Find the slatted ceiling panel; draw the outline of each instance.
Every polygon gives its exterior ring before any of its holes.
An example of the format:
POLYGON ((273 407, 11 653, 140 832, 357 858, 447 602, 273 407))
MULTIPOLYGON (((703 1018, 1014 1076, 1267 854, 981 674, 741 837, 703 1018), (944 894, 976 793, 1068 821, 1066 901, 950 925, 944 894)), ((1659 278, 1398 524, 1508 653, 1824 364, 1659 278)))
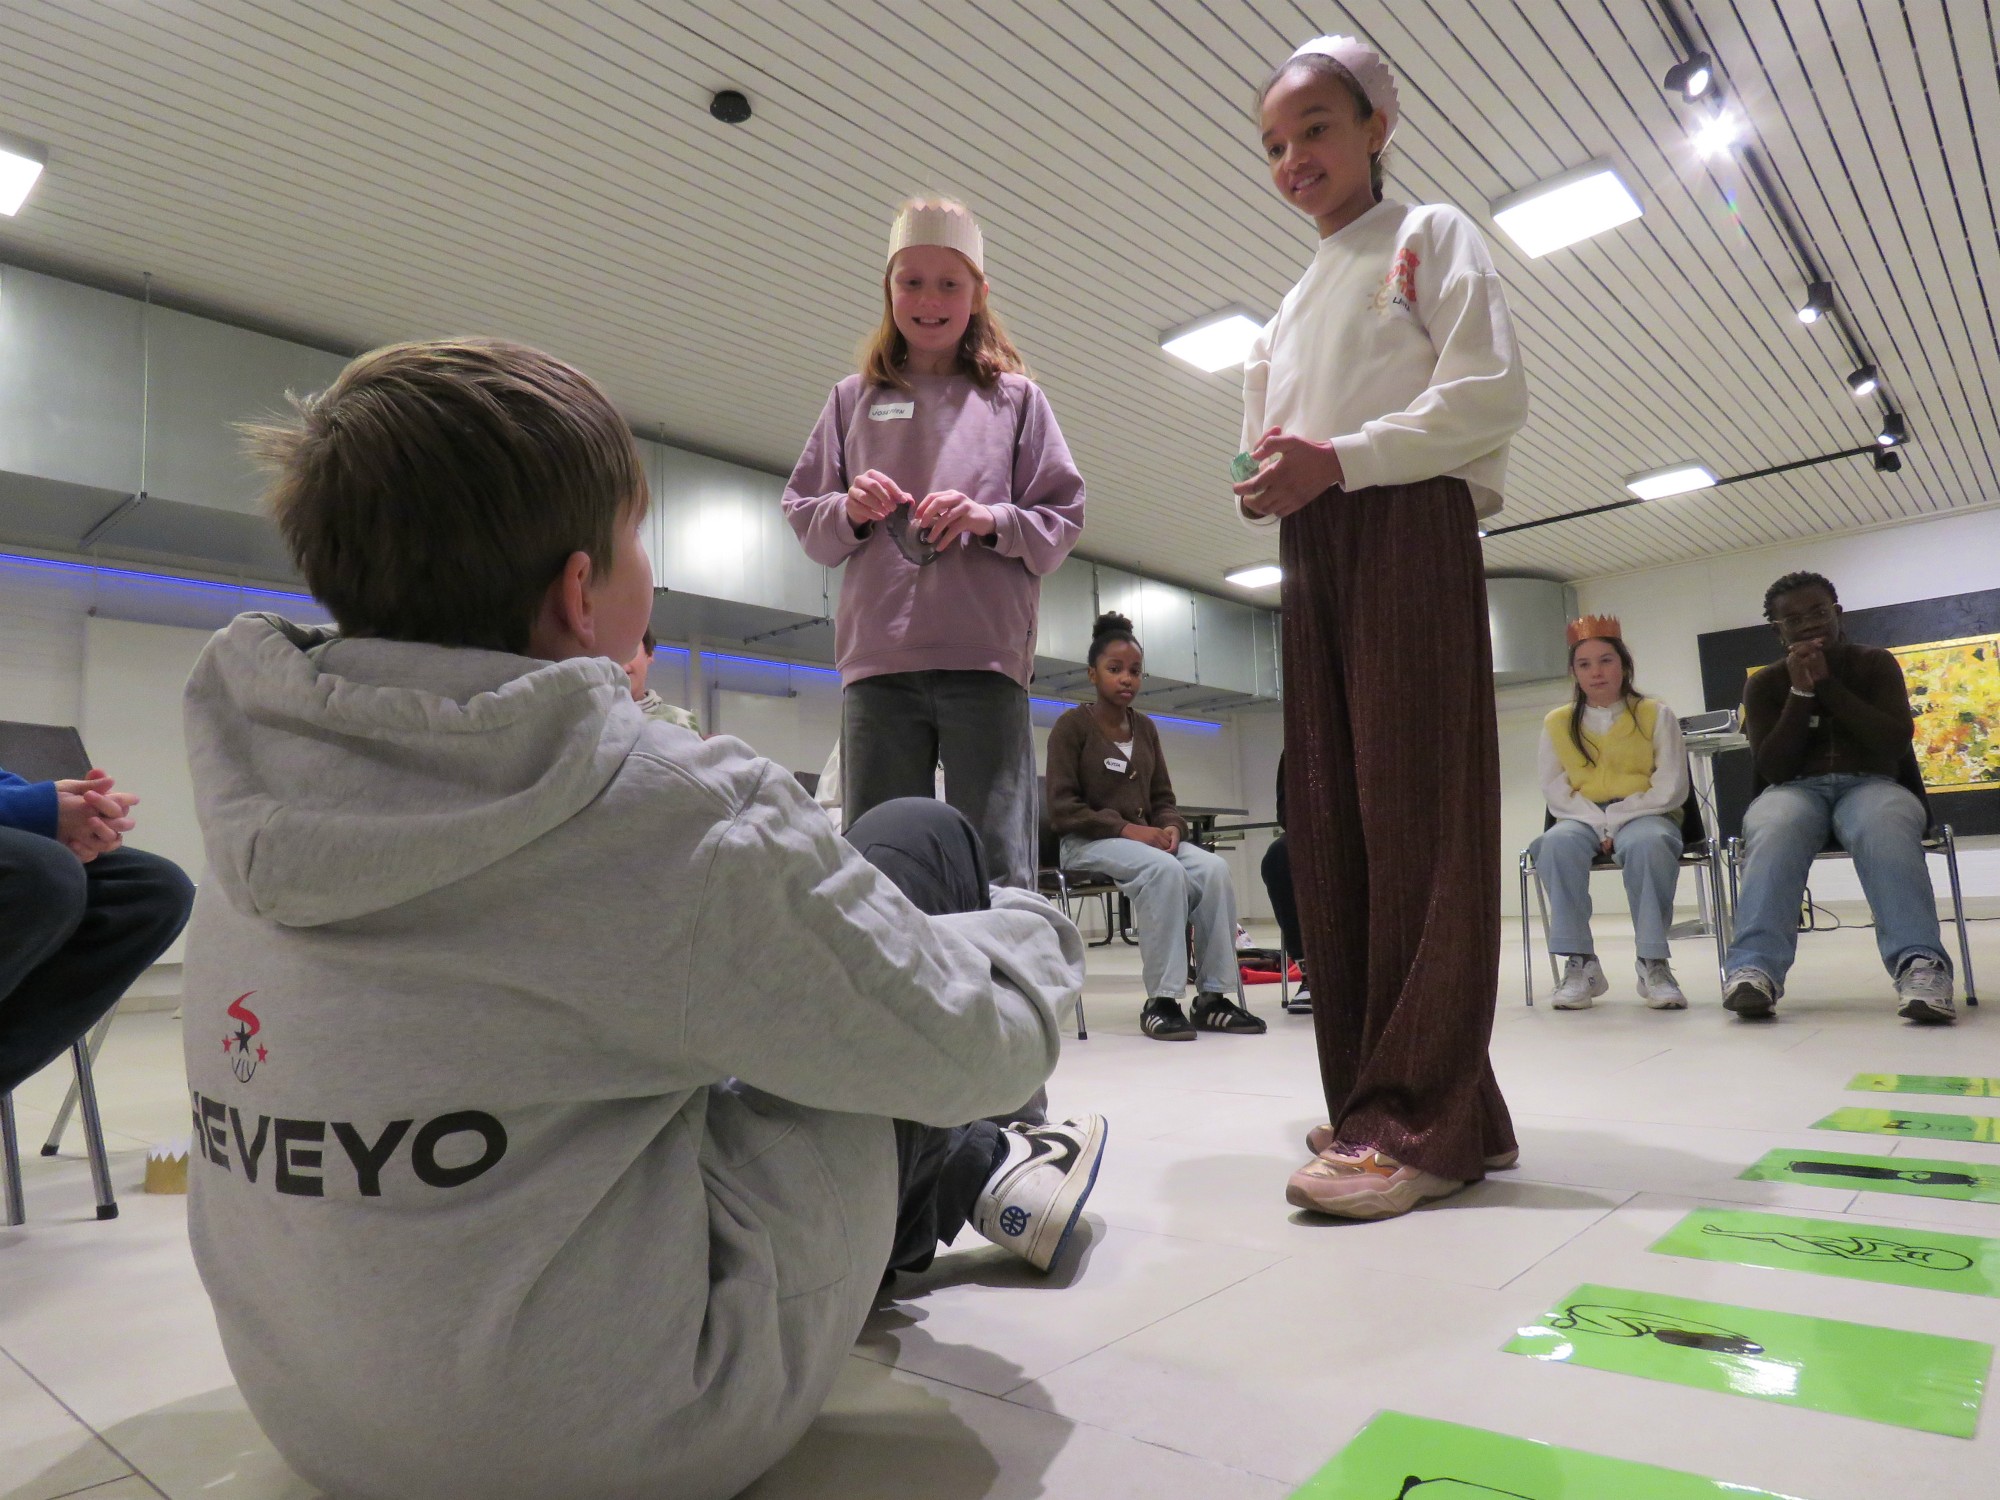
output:
MULTIPOLYGON (((1599 153, 1630 164, 1649 212, 1606 237, 1531 263, 1491 236, 1531 369, 1537 411, 1515 446, 1509 521, 1617 499, 1624 473, 1689 456, 1731 472, 1866 440, 1875 410, 1840 390, 1850 362, 1830 329, 1804 330, 1789 316, 1803 279, 1733 163, 1702 164, 1686 144, 1686 110, 1657 86, 1673 48, 1650 7, 1633 0, 1368 0, 1284 8, 1247 0, 1073 0, 1067 4, 734 0, 574 0, 560 7, 234 0, 135 8, 100 0, 7 10, 0 39, 22 64, 0 79, 0 123, 53 145, 57 161, 20 218, 0 225, 0 251, 129 283, 148 268, 170 295, 351 346, 409 335, 482 328, 543 343, 596 373, 644 431, 783 470, 877 310, 880 245, 889 206, 914 188, 959 190, 983 212, 999 304, 1047 386, 1092 489, 1091 552, 1212 587, 1221 569, 1276 550, 1228 515, 1221 478, 1241 417, 1235 379, 1193 373, 1157 350, 1158 331, 1234 300, 1271 310, 1310 258, 1312 231, 1270 193, 1254 138, 1253 90, 1293 41, 1324 28, 1370 35, 1403 74, 1406 117, 1391 162, 1397 196, 1470 208, 1599 153), (751 93, 758 115, 739 130, 706 117, 708 93, 727 84, 751 93)), ((1590 576, 1997 500, 2000 244, 1977 125, 2000 120, 1991 17, 1956 0, 1697 0, 1698 19, 1917 433, 1902 476, 1882 478, 1863 459, 1490 541, 1491 565, 1590 576)))

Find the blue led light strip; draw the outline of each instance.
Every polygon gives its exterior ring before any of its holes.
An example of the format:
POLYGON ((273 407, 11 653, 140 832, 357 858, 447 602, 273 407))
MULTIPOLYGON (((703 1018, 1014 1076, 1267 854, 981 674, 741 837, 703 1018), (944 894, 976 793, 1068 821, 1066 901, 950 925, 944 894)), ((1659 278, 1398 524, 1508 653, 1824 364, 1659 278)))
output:
POLYGON ((317 604, 310 595, 270 585, 251 583, 228 583, 164 573, 155 573, 94 563, 82 563, 0 552, 0 562, 60 570, 134 579, 144 582, 243 593, 255 593, 273 597, 297 599, 317 604))

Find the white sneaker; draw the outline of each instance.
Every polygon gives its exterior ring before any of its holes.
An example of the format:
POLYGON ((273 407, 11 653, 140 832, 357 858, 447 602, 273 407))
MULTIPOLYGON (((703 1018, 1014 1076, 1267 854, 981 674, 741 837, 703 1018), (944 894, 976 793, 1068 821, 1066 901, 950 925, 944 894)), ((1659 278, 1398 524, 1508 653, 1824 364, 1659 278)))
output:
POLYGON ((1069 1239, 1097 1176, 1108 1128, 1103 1116, 1093 1114, 1055 1126, 1009 1125, 1003 1133, 1008 1151, 983 1189, 974 1210, 973 1224, 980 1234, 1045 1271, 1051 1269, 1069 1239))
POLYGON ((1729 971, 1724 980, 1724 1008, 1745 1020, 1760 1020, 1773 1018, 1778 998, 1777 986, 1772 979, 1761 971, 1749 967, 1729 971))
POLYGON ((1649 1007, 1658 1010, 1678 1010, 1687 1008, 1687 1001, 1672 972, 1667 959, 1640 959, 1637 964, 1639 994, 1649 1007))
POLYGON ((1554 993, 1553 1008, 1563 1010, 1579 1010, 1591 1007, 1595 997, 1605 994, 1610 986, 1595 955, 1568 955, 1562 977, 1554 993))
POLYGON ((1953 979, 1948 965, 1934 958, 1919 955, 1905 964, 1895 981, 1896 993, 1903 1002, 1898 1014, 1906 1019, 1923 1024, 1952 1024, 1956 1018, 1953 996, 1953 979))

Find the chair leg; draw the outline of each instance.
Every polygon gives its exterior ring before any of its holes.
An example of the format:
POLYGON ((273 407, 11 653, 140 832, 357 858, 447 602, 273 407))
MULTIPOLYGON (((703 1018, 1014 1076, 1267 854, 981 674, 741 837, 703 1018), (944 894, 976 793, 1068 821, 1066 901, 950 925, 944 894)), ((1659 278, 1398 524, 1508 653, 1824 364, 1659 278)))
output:
POLYGON ((1088 1038, 1083 999, 1080 988, 1074 1002, 1077 1027, 1077 1033, 1079 1042, 1088 1038))
POLYGON ((1943 825, 1941 832, 1953 902, 1960 950, 1964 992, 1968 1007, 1976 1007, 1978 1003, 1975 978, 1969 946, 1967 925, 1963 910, 1962 893, 1953 831, 1949 825, 1943 825))
POLYGON ((1559 986, 1562 979, 1562 973, 1558 958, 1551 946, 1551 931, 1546 888, 1538 872, 1534 872, 1532 882, 1541 924, 1542 940, 1550 964, 1552 985, 1559 986))
POLYGON ((100 1221, 117 1218, 118 1210, 111 1184, 108 1160, 86 1040, 80 1037, 71 1049, 76 1071, 86 1144, 97 1203, 96 1216, 100 1221))
POLYGON ((1534 1007, 1534 992, 1528 884, 1531 860, 1525 851, 1519 858, 1519 889, 1521 937, 1525 1004, 1529 1007, 1534 1007))
POLYGON ((11 1092, 0 1093, 0 1177, 4 1177, 5 1224, 10 1227, 18 1226, 26 1222, 18 1148, 16 1120, 11 1092))
POLYGON ((1281 938, 1279 950, 1279 975, 1281 994, 1281 1012, 1289 1014, 1291 1010, 1289 976, 1290 959, 1281 938))
MULTIPOLYGON (((79 1098, 79 1086, 72 1081, 49 1134, 41 1149, 41 1155, 51 1157, 58 1154, 61 1141, 79 1098)), ((92 1029, 88 1035, 89 1052, 93 1063, 100 1054, 116 1013, 115 1005, 92 1029)))

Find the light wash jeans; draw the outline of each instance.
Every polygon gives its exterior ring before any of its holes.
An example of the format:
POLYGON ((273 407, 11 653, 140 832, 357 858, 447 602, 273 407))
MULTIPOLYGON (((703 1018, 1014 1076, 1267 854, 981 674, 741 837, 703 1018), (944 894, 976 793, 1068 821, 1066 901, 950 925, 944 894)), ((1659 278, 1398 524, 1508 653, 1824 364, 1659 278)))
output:
MULTIPOLYGON (((1613 836, 1613 856, 1622 871, 1640 960, 1669 958, 1668 936, 1683 844, 1680 827, 1664 815, 1646 815, 1623 824, 1613 836)), ((1548 894, 1550 907, 1549 947, 1552 953, 1594 955, 1591 922, 1590 869, 1600 849, 1600 835, 1594 827, 1574 819, 1560 819, 1530 845, 1530 856, 1548 894)))
POLYGON ((1228 866, 1222 858, 1183 840, 1173 855, 1125 837, 1094 840, 1065 835, 1061 848, 1063 867, 1106 875, 1132 903, 1139 936, 1144 987, 1148 998, 1179 998, 1185 989, 1187 928, 1193 923, 1198 993, 1235 996, 1240 973, 1235 951, 1236 903, 1228 866))
POLYGON ((1781 987, 1795 957, 1801 903, 1810 865, 1833 831, 1853 861, 1873 916, 1881 959, 1892 977, 1912 956, 1925 955, 1951 966, 1940 942, 1940 926, 1922 841, 1927 820, 1922 802, 1898 782, 1879 776, 1836 774, 1804 778, 1765 789, 1752 803, 1744 816, 1745 861, 1727 969, 1758 969, 1781 987))

